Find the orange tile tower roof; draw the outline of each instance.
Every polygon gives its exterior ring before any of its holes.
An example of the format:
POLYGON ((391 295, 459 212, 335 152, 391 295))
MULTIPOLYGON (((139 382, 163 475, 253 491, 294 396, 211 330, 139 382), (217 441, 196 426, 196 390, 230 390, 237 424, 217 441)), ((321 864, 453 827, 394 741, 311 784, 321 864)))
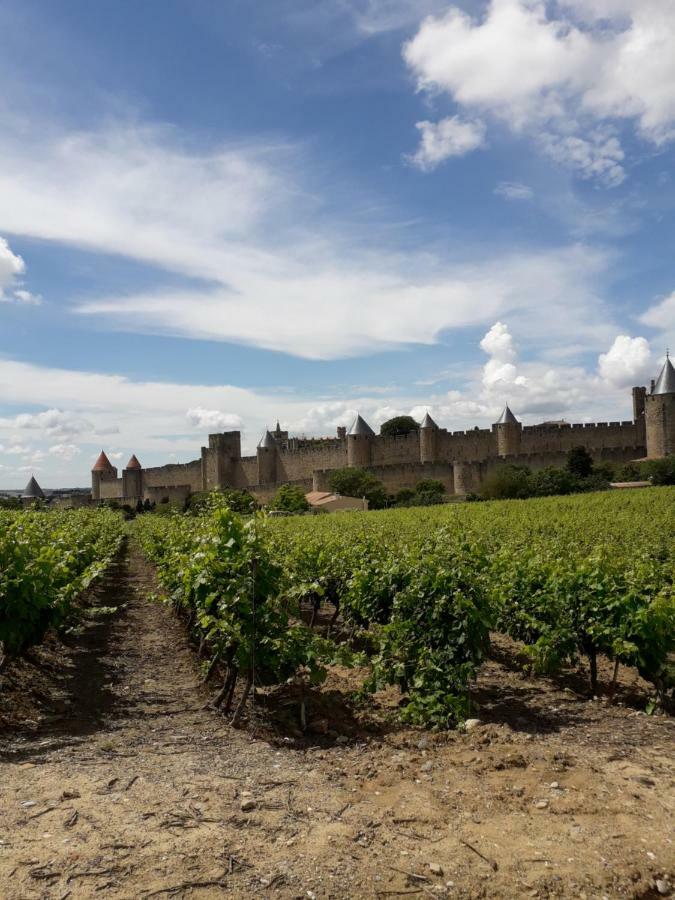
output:
POLYGON ((103 450, 102 450, 93 467, 91 471, 99 471, 113 468, 108 458, 103 450))
POLYGON ((142 468, 142 467, 135 454, 132 455, 127 464, 126 468, 127 470, 131 469, 138 470, 142 468))

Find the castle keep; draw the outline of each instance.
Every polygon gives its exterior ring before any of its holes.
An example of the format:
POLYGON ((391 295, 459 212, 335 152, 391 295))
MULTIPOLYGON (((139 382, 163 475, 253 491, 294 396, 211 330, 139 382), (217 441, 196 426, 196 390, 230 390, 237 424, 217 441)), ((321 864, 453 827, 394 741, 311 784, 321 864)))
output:
POLYGON ((327 489, 331 470, 348 466, 368 469, 391 492, 415 486, 420 479, 433 478, 443 482, 448 493, 464 494, 478 489, 488 471, 505 463, 525 465, 532 469, 563 465, 568 449, 583 445, 597 461, 623 463, 642 458, 658 458, 675 453, 675 369, 668 357, 658 377, 649 388, 633 387, 633 421, 586 424, 550 423, 524 427, 507 406, 492 428, 453 432, 439 427, 427 412, 418 430, 402 436, 377 436, 359 414, 349 430, 339 426, 336 437, 312 439, 292 437, 277 424, 276 429, 265 433, 254 456, 242 456, 240 431, 209 435, 208 447, 202 447, 200 458, 187 463, 143 468, 134 454, 120 476, 103 451, 92 469, 92 500, 113 499, 129 502, 148 499, 160 502, 167 499, 183 500, 192 493, 223 488, 247 489, 264 501, 282 484, 294 484, 306 491, 327 489))

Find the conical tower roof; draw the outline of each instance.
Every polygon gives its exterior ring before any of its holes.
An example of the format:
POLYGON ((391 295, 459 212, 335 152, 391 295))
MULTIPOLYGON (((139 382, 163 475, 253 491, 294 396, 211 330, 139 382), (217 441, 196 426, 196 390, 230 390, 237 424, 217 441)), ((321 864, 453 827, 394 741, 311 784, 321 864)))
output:
POLYGON ((421 423, 420 428, 422 429, 427 428, 434 429, 438 430, 438 426, 427 411, 421 423))
POLYGON ((140 463, 135 454, 132 455, 127 464, 126 469, 129 470, 140 470, 142 467, 140 463))
POLYGON ((654 386, 653 394, 664 394, 675 393, 675 370, 667 352, 667 354, 665 362, 654 386))
POLYGON ((22 499, 45 499, 45 496, 34 476, 31 477, 24 491, 21 495, 22 499))
POLYGON ((362 436, 373 436, 374 432, 372 429, 358 413, 348 433, 351 436, 357 435, 362 436))
POLYGON ((258 444, 258 448, 269 449, 274 449, 276 446, 276 442, 273 436, 268 429, 265 433, 258 444))
POLYGON ((91 471, 98 471, 105 470, 113 468, 107 456, 103 450, 102 450, 93 467, 91 471))
POLYGON ((518 421, 512 412, 507 403, 500 417, 495 424, 519 424, 518 421))

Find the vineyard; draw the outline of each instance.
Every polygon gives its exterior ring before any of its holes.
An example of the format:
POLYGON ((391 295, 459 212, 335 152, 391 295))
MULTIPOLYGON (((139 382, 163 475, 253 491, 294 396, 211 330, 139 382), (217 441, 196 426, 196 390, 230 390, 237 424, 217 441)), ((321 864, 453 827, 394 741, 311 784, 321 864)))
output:
POLYGON ((674 617, 674 489, 652 488, 644 491, 290 518, 238 515, 216 498, 191 515, 141 514, 128 523, 112 510, 2 512, 0 520, 0 634, 4 663, 0 679, 0 882, 8 899, 97 896, 386 898, 411 894, 468 898, 667 897, 675 880, 671 837, 673 717, 651 713, 672 710, 674 617))
POLYGON ((331 660, 368 666, 363 691, 397 685, 402 695, 401 718, 412 724, 447 728, 472 715, 470 686, 488 650, 490 631, 500 631, 523 643, 523 655, 534 672, 550 674, 583 661, 587 666, 590 695, 598 693, 598 656, 614 662, 614 679, 602 688, 613 694, 619 665, 632 666, 654 687, 650 710, 670 705, 674 681, 672 655, 675 644, 675 491, 667 488, 642 492, 391 511, 359 515, 244 520, 224 507, 193 517, 141 517, 133 528, 176 610, 184 614, 204 662, 205 677, 224 676, 214 704, 230 714, 239 675, 244 688, 232 718, 238 722, 252 687, 279 684, 294 676, 318 684, 331 660), (317 611, 326 604, 333 612, 330 629, 312 630, 317 611))
POLYGON ((59 628, 67 623, 73 612, 76 599, 108 566, 119 550, 123 537, 123 524, 118 515, 108 510, 45 513, 36 511, 10 512, 0 510, 0 664, 42 640, 49 627, 59 628))

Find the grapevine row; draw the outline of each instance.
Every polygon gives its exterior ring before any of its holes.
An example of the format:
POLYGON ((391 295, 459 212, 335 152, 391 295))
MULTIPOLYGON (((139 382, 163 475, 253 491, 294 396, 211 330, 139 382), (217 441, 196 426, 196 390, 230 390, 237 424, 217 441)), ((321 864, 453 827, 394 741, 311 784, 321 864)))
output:
POLYGON ((18 654, 41 641, 48 627, 58 627, 69 619, 76 599, 106 568, 118 552, 124 535, 123 522, 117 514, 107 510, 79 510, 56 512, 27 511, 19 512, 0 511, 0 660, 18 654))

